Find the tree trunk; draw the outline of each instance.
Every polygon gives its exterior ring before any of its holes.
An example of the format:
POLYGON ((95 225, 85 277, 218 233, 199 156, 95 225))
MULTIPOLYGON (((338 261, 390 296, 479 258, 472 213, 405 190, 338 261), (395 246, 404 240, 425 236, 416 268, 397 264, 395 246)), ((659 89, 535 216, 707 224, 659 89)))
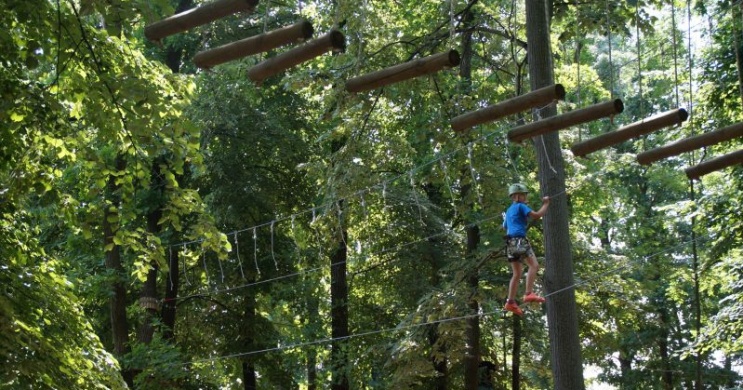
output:
POLYGON ((179 282, 179 253, 177 249, 175 249, 170 253, 169 260, 168 279, 166 283, 164 301, 162 307, 161 316, 163 324, 163 338, 168 341, 175 341, 174 330, 175 332, 176 306, 176 299, 178 294, 179 282))
MULTIPOLYGON (((348 238, 343 221, 339 219, 339 240, 337 248, 330 258, 331 262, 331 335, 333 339, 331 353, 332 381, 332 390, 349 390, 349 381, 347 375, 348 364, 345 339, 349 336, 348 315, 348 297, 347 272, 347 242, 348 238)), ((343 202, 339 200, 338 208, 343 211, 343 202)))
MULTIPOLYGON (((140 304, 144 311, 144 316, 137 332, 139 342, 149 344, 153 338, 154 330, 154 322, 158 315, 159 303, 157 296, 157 277, 159 273, 159 266, 156 261, 151 261, 149 270, 145 282, 142 287, 140 295, 140 304)), ((155 236, 159 235, 160 229, 159 221, 162 215, 164 185, 159 166, 161 161, 161 158, 156 158, 151 169, 151 173, 150 190, 152 194, 151 200, 153 204, 149 205, 150 209, 146 216, 147 224, 147 232, 155 236)))
MULTIPOLYGON (((480 342, 480 321, 477 315, 479 311, 479 303, 475 298, 479 282, 477 270, 472 270, 472 274, 468 278, 471 297, 468 303, 470 317, 466 321, 466 347, 464 361, 464 381, 466 390, 477 390, 479 382, 480 342)), ((462 35, 462 55, 459 74, 463 84, 468 88, 471 82, 471 68, 473 54, 472 47, 472 32, 471 26, 474 20, 474 15, 469 10, 463 14, 462 24, 465 31, 462 35)), ((480 233, 478 225, 468 223, 465 228, 467 237, 466 256, 474 256, 480 240, 480 233)), ((464 185, 461 190, 463 199, 465 199, 476 182, 470 185, 464 185)), ((474 205, 470 205, 469 209, 474 209, 474 205)), ((463 177, 468 176, 464 172, 463 177)))
POLYGON ((243 385, 244 390, 257 390, 257 379, 254 365, 253 365, 252 361, 243 361, 242 364, 243 379, 244 387, 243 385))
MULTIPOLYGON (((308 390, 317 390, 317 351, 313 348, 309 348, 307 352, 307 366, 308 390)), ((319 301, 316 296, 307 293, 307 309, 309 318, 310 328, 320 324, 319 307, 319 301)), ((310 338, 314 338, 315 334, 310 334, 310 338)))
POLYGON ((512 316, 513 339, 512 354, 512 367, 511 372, 512 378, 512 389, 516 390, 520 389, 520 357, 522 333, 521 320, 517 316, 512 316))
MULTIPOLYGON (((545 276, 545 284, 548 295, 547 304, 547 312, 552 358, 552 367, 555 390, 581 390, 585 388, 576 309, 575 294, 573 288, 573 265, 569 229, 568 209, 566 196, 558 196, 565 193, 565 173, 558 133, 550 133, 534 139, 538 163, 540 184, 544 195, 553 196, 549 210, 543 219, 546 255, 545 276)), ((526 19, 529 71, 532 90, 554 84, 554 74, 550 44, 550 27, 547 0, 526 0, 526 19)), ((556 116, 556 110, 554 106, 541 110, 541 118, 556 116)))
MULTIPOLYGON (((472 295, 468 301, 469 316, 466 321, 466 337, 467 341, 465 353, 465 390, 477 390, 479 383, 480 343, 480 333, 479 302, 474 297, 478 289, 479 281, 478 270, 474 269, 468 279, 469 291, 472 295)), ((479 243, 480 237, 479 227, 476 225, 470 225, 466 228, 467 238, 467 255, 473 257, 479 243)))
POLYGON ((317 361, 317 357, 315 352, 316 351, 312 350, 308 352, 307 363, 307 371, 308 385, 307 390, 317 390, 317 383, 316 385, 317 377, 317 371, 316 367, 317 361))
MULTIPOLYGON (((671 366, 668 341, 669 335, 669 331, 668 329, 670 325, 669 321, 668 314, 663 305, 661 305, 659 309, 660 324, 658 346, 659 344, 659 353, 663 370, 662 375, 662 385, 665 390, 669 390, 673 389, 673 374, 671 366)), ((663 298, 662 301, 666 301, 663 298)))
MULTIPOLYGON (((112 293, 109 300, 111 327, 113 337, 114 353, 115 357, 120 358, 130 352, 129 337, 129 326, 126 311, 127 307, 126 286, 126 274, 122 264, 120 246, 115 244, 113 239, 119 227, 109 220, 117 218, 120 201, 118 192, 119 186, 116 182, 116 176, 112 175, 108 177, 107 190, 107 197, 109 198, 104 207, 103 223, 104 239, 104 247, 111 248, 105 252, 105 266, 115 276, 111 287, 112 293)), ((122 376, 129 386, 133 388, 133 371, 122 369, 122 376)), ((116 156, 116 172, 122 172, 126 167, 126 162, 122 156, 116 156)))
MULTIPOLYGON (((182 62, 183 52, 181 49, 170 45, 168 45, 165 56, 165 64, 170 68, 173 73, 179 73, 182 62)), ((194 0, 180 0, 177 5, 175 11, 175 15, 195 7, 194 0)))
MULTIPOLYGON (((428 327, 428 339, 431 350, 431 362, 436 373, 432 389, 435 390, 446 390, 448 381, 448 362, 447 349, 445 344, 441 342, 440 324, 433 324, 428 327)), ((429 262, 432 268, 430 283, 431 286, 440 286, 442 281, 441 274, 441 266, 447 261, 444 257, 437 254, 436 246, 446 244, 438 239, 430 239, 426 242, 431 245, 430 252, 430 256, 425 256, 423 260, 429 262)), ((438 186, 429 183, 422 186, 429 201, 436 206, 443 208, 448 200, 444 198, 438 186)), ((428 236, 435 235, 436 232, 427 229, 425 233, 428 236)))
MULTIPOLYGON (((255 320, 256 315, 255 310, 256 304, 254 295, 249 294, 245 296, 245 309, 243 315, 240 338, 245 341, 241 344, 245 346, 246 350, 255 350, 256 348, 253 336, 255 320)), ((257 377, 254 362, 252 356, 245 356, 242 361, 243 387, 244 390, 257 390, 257 377)))
POLYGON ((448 370, 446 357, 436 361, 436 355, 445 356, 445 348, 441 345, 438 344, 440 337, 438 324, 432 324, 429 329, 429 343, 432 348, 432 355, 431 360, 434 368, 438 375, 435 379, 433 390, 447 390, 447 372, 448 370))
MULTIPOLYGON (((169 262, 168 277, 165 283, 165 295, 163 304, 161 309, 160 316, 163 325, 163 339, 171 341, 175 341, 174 333, 176 318, 176 299, 178 294, 179 284, 179 254, 177 250, 173 250, 169 255, 169 262)), ((179 73, 182 61, 183 51, 171 45, 167 45, 165 63, 173 73, 179 73)), ((161 199, 157 209, 148 215, 148 231, 153 233, 161 231, 157 223, 162 215, 162 205, 165 201, 161 199)), ((162 177, 159 173, 159 163, 157 160, 153 165, 153 170, 151 180, 153 190, 158 191, 161 195, 164 190, 164 183, 162 177)), ((176 14, 183 12, 196 6, 192 0, 180 0, 175 10, 176 14)), ((157 272, 151 276, 152 272, 149 273, 147 283, 155 283, 156 287, 156 281, 152 282, 149 280, 156 278, 157 272)), ((156 290, 148 289, 149 296, 156 297, 156 290)), ((154 330, 147 330, 151 341, 154 330)), ((145 292, 143 287, 143 297, 145 292)), ((153 314, 150 318, 155 318, 153 314)))
POLYGON ((734 18, 733 27, 733 35, 732 33, 734 39, 733 43, 737 69, 738 71, 738 87, 741 100, 743 103, 743 53, 741 53, 741 45, 740 36, 741 30, 739 26, 739 21, 741 18, 741 14, 743 14, 743 4, 739 4, 736 11, 736 7, 733 7, 733 20, 734 18))

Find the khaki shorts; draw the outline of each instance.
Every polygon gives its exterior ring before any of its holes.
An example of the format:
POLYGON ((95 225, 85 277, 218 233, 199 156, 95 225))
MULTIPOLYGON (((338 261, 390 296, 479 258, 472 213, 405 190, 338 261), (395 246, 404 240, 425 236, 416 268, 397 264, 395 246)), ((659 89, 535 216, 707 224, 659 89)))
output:
POLYGON ((527 238, 519 237, 515 238, 507 238, 506 241, 507 245, 506 250, 507 258, 509 262, 521 261, 522 260, 529 257, 535 257, 535 254, 527 238))

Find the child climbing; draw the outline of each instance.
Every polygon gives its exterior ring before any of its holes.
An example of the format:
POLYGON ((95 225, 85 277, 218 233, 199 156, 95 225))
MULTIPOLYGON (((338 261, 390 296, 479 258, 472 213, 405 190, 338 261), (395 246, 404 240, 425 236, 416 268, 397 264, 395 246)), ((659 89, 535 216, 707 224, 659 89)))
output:
POLYGON ((533 292, 533 288, 539 266, 536 257, 526 236, 529 219, 534 220, 540 218, 546 214, 550 201, 549 197, 543 197, 541 206, 537 211, 533 211, 526 203, 528 191, 525 185, 518 183, 509 186, 509 196, 513 202, 504 214, 503 226, 506 230, 507 250, 507 257, 512 269, 512 277, 509 284, 508 296, 504 309, 520 316, 524 315, 515 299, 523 271, 522 260, 528 265, 525 294, 522 302, 533 302, 542 303, 546 300, 533 292))

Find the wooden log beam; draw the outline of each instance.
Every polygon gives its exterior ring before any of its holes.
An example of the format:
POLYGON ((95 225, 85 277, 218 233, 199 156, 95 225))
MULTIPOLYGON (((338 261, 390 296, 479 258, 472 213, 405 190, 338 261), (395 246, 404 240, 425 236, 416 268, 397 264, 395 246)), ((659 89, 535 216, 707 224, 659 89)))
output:
POLYGON ((690 180, 698 179, 702 176, 712 172, 720 170, 724 168, 738 164, 743 164, 743 149, 720 156, 694 166, 685 169, 685 173, 690 180))
POLYGON ((248 77, 255 83, 260 85, 265 79, 301 63, 316 57, 328 51, 341 51, 345 49, 345 37, 339 30, 331 30, 330 32, 319 38, 309 41, 303 45, 294 48, 275 56, 265 60, 251 68, 248 72, 248 77))
POLYGON ((508 137, 510 141, 520 143, 524 140, 530 138, 547 133, 567 128, 576 125, 621 113, 624 108, 622 100, 616 98, 615 100, 597 104, 588 107, 534 122, 511 129, 508 133, 508 137))
POLYGON ((554 84, 507 100, 481 109, 463 114, 453 118, 450 122, 452 129, 457 132, 463 131, 480 124, 493 121, 506 116, 511 115, 536 107, 546 105, 556 100, 564 100, 565 96, 565 88, 560 84, 554 84))
POLYGON ((720 129, 684 139, 671 143, 667 145, 644 152, 637 155, 637 160, 640 164, 647 165, 659 160, 672 156, 709 146, 725 141, 743 136, 743 121, 720 129))
POLYGON ((449 51, 410 61, 364 75, 353 78, 346 81, 345 85, 346 91, 354 93, 370 90, 416 77, 437 72, 445 68, 451 67, 459 65, 461 59, 457 50, 449 50, 449 51))
POLYGON ((223 63, 255 54, 265 52, 286 45, 301 42, 311 37, 314 31, 312 24, 308 21, 304 20, 296 23, 292 25, 220 46, 216 48, 200 52, 195 55, 193 61, 200 68, 208 69, 223 63))
POLYGON ((688 114, 685 109, 679 108, 627 125, 615 131, 609 132, 581 142, 574 144, 571 149, 574 155, 582 157, 588 154, 601 149, 659 129, 673 125, 680 124, 688 118, 688 114))
POLYGON ((164 19, 146 26, 144 31, 145 37, 154 42, 158 42, 167 37, 213 21, 238 12, 253 12, 258 3, 258 0, 217 0, 164 19))

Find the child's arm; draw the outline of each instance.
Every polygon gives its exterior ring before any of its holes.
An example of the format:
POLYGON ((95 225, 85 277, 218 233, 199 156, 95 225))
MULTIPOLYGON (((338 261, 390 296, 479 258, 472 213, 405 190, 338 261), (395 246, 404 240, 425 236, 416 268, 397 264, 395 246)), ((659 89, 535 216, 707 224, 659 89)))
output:
POLYGON ((531 211, 528 216, 533 219, 537 219, 540 218, 545 215, 549 206, 550 201, 550 197, 543 197, 542 200, 542 205, 539 210, 535 211, 531 211))

